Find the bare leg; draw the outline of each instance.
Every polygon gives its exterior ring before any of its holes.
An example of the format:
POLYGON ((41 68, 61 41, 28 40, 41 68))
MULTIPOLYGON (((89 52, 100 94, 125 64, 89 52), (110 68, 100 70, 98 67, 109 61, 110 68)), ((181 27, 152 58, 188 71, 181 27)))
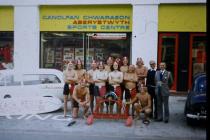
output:
POLYGON ((92 95, 90 95, 90 104, 91 112, 93 115, 94 102, 94 96, 92 95))
POLYGON ((80 108, 74 107, 72 111, 72 116, 73 118, 77 118, 78 117, 78 113, 79 109, 80 108))
POLYGON ((84 118, 87 118, 88 116, 88 111, 89 107, 90 106, 86 105, 84 107, 84 115, 83 113, 84 118))
POLYGON ((122 102, 123 101, 119 100, 117 102, 117 110, 118 114, 121 114, 122 102))
POLYGON ((136 117, 137 119, 140 118, 141 106, 137 103, 135 103, 134 106, 134 108, 136 112, 136 117))
POLYGON ((67 109, 68 96, 69 95, 64 95, 64 117, 66 117, 67 109))

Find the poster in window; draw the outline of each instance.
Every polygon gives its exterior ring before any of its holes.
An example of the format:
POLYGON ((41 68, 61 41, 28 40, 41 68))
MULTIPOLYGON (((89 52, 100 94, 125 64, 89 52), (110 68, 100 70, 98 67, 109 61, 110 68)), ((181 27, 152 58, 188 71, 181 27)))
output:
POLYGON ((47 55, 46 59, 46 63, 54 63, 54 50, 51 48, 46 48, 46 53, 47 53, 46 57, 47 55))
POLYGON ((62 63, 62 48, 56 48, 55 55, 55 63, 62 63))
POLYGON ((74 60, 74 48, 64 48, 63 53, 63 60, 66 61, 74 60))
POLYGON ((80 60, 84 61, 83 48, 75 48, 75 59, 77 60, 81 59, 80 60))
POLYGON ((104 49, 100 48, 96 49, 96 51, 95 56, 96 60, 102 61, 105 60, 104 55, 104 49))

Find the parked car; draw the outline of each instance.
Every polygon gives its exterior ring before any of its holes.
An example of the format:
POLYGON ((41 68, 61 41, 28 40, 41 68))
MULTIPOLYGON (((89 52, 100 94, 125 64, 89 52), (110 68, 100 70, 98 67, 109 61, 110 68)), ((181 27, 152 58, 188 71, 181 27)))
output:
POLYGON ((18 72, 14 70, 0 70, 0 99, 5 98, 21 97, 31 96, 29 97, 38 96, 48 96, 46 97, 52 96, 57 97, 62 100, 63 100, 63 89, 64 83, 63 78, 63 74, 61 71, 53 69, 37 69, 39 70, 34 70, 30 72, 18 72))
POLYGON ((207 107, 206 90, 206 74, 204 73, 199 73, 194 77, 193 82, 192 89, 189 91, 186 102, 184 112, 186 118, 187 124, 191 125, 196 123, 194 122, 196 122, 204 120, 205 121, 207 117, 207 107))

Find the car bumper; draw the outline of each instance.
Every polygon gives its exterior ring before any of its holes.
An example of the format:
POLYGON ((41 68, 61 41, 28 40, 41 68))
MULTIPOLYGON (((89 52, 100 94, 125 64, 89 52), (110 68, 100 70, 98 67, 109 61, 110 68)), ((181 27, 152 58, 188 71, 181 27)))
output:
POLYGON ((198 115, 190 114, 185 115, 189 118, 200 120, 206 120, 207 116, 205 115, 204 115, 196 114, 198 115))

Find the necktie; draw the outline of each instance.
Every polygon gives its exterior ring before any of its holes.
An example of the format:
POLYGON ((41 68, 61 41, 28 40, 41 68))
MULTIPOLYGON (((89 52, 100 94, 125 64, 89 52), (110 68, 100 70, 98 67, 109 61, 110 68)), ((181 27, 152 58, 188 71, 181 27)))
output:
POLYGON ((163 72, 160 72, 160 81, 162 81, 163 76, 163 72))

